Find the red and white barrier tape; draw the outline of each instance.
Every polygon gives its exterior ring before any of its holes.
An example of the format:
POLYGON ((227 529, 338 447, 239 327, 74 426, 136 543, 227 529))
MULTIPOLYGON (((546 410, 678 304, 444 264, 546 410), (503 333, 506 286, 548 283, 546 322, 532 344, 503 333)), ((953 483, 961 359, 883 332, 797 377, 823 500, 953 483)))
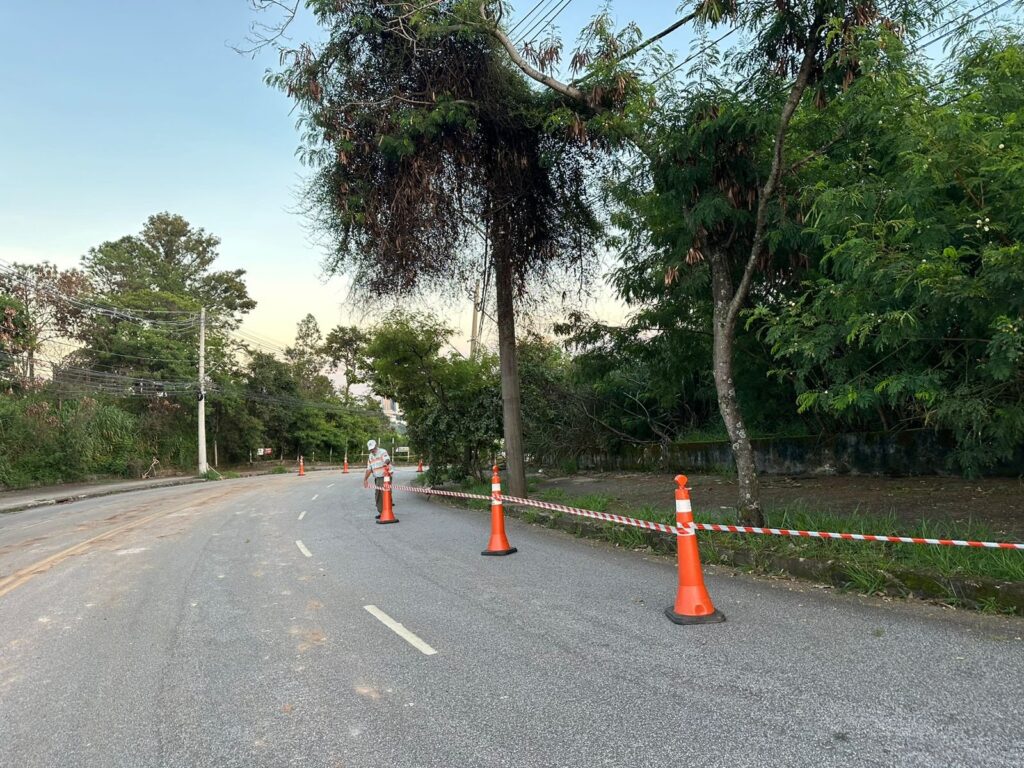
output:
MULTIPOLYGON (((891 543, 902 543, 1024 551, 1024 543, 998 542, 860 534, 702 523, 692 523, 693 530, 758 534, 810 538, 891 543)), ((681 535, 677 527, 646 520, 607 513, 597 512, 544 501, 501 495, 502 503, 562 512, 578 516, 676 535, 681 535)), ((401 490, 415 493, 490 501, 490 496, 432 489, 410 486, 392 486, 392 490, 401 490)))
POLYGON ((473 499, 490 501, 491 497, 487 495, 463 493, 464 492, 445 491, 415 486, 405 486, 393 485, 391 490, 398 490, 429 495, 439 495, 451 497, 473 499))
POLYGON ((996 542, 989 542, 965 540, 894 536, 783 529, 702 523, 693 523, 694 527, 698 530, 738 533, 750 533, 810 538, 897 543, 905 543, 997 549, 1024 550, 1024 543, 996 542))
POLYGON ((679 531, 676 527, 641 519, 571 507, 565 505, 522 498, 502 495, 502 502, 522 506, 527 506, 563 512, 579 516, 651 530, 678 535, 679 531))
MULTIPOLYGON (((651 521, 571 507, 554 503, 509 496, 502 494, 500 498, 503 504, 511 504, 564 512, 575 515, 677 535, 678 531, 675 527, 651 521)), ((452 497, 491 501, 492 497, 479 494, 439 490, 414 486, 400 486, 394 485, 391 490, 399 490, 427 495, 438 495, 452 497)), ((372 490, 375 486, 369 486, 372 490)))

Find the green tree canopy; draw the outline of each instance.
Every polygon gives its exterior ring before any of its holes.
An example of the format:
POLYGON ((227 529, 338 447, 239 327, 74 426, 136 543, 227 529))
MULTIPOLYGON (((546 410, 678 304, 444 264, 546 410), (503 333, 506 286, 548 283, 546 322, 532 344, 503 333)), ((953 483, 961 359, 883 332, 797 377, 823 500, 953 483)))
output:
POLYGON ((835 417, 850 425, 877 424, 882 428, 930 427, 953 435, 952 462, 971 473, 1010 457, 1024 439, 1024 144, 1024 49, 1019 32, 970 44, 945 87, 936 92, 926 76, 900 69, 852 93, 839 117, 847 127, 845 141, 805 169, 803 203, 809 210, 808 226, 820 240, 825 254, 819 273, 810 276, 788 302, 757 312, 780 363, 778 373, 797 382, 800 409, 835 417))

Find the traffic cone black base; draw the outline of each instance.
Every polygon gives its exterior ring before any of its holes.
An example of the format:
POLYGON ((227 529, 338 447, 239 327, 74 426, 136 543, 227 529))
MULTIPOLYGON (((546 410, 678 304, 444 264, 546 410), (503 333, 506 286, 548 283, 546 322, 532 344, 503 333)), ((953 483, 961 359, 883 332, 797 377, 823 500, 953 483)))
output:
POLYGON ((388 520, 376 519, 376 524, 392 524, 401 522, 397 519, 390 519, 388 520))
POLYGON ((685 615, 676 613, 673 604, 665 609, 665 615, 674 623, 680 625, 706 624, 713 623, 720 623, 726 620, 726 616, 716 609, 711 614, 699 615, 685 615))
POLYGON ((513 553, 517 552, 517 548, 513 547, 504 550, 490 551, 485 551, 481 552, 482 555, 487 556, 502 556, 509 555, 513 553))

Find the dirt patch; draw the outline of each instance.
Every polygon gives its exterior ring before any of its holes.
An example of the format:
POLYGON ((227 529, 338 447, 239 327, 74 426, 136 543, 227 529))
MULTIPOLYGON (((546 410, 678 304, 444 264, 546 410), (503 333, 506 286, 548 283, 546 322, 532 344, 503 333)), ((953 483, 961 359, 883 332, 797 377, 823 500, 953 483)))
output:
MULTIPOLYGON (((869 476, 795 477, 772 476, 761 478, 762 501, 767 510, 800 503, 813 510, 841 514, 855 511, 882 515, 893 514, 898 520, 913 523, 923 520, 959 524, 983 524, 1003 539, 1024 540, 1024 479, 994 478, 975 481, 946 477, 889 478, 869 476)), ((648 505, 669 512, 673 509, 674 476, 665 474, 627 473, 582 473, 572 476, 540 479, 538 490, 557 488, 571 495, 603 494, 613 499, 608 511, 623 512, 648 505)), ((735 479, 713 475, 690 475, 689 482, 695 510, 712 514, 717 510, 724 516, 734 511, 737 493, 735 479)))
POLYGON ((317 628, 304 628, 296 626, 292 626, 289 630, 289 634, 293 637, 297 638, 299 642, 296 647, 298 653, 303 653, 314 647, 323 645, 326 640, 326 636, 324 632, 317 628))
POLYGON ((39 536, 37 537, 31 538, 0 547, 0 555, 4 555, 11 552, 30 548, 49 539, 49 536, 39 536))

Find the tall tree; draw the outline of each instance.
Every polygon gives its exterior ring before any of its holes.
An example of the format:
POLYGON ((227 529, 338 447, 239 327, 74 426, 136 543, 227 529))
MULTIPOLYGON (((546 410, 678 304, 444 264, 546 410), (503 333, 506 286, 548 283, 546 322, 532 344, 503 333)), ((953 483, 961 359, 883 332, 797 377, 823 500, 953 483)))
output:
MULTIPOLYGON (((684 214, 696 220, 690 241, 682 245, 685 256, 667 267, 664 278, 670 283, 682 268, 706 260, 710 266, 713 319, 713 376, 721 415, 727 429, 737 467, 740 515, 749 522, 763 524, 754 454, 735 383, 735 343, 737 326, 756 278, 768 262, 780 209, 778 193, 789 168, 784 157, 791 121, 809 90, 822 105, 863 73, 865 60, 878 55, 894 32, 913 31, 932 10, 930 0, 888 0, 817 0, 811 3, 793 4, 764 0, 744 4, 725 0, 701 0, 688 18, 704 28, 725 25, 745 31, 751 39, 748 48, 737 53, 725 74, 732 79, 724 89, 722 79, 710 78, 711 88, 696 85, 697 97, 689 118, 677 128, 693 133, 681 137, 677 145, 689 144, 689 151, 654 159, 672 164, 681 176, 691 172, 694 163, 712 174, 706 181, 720 183, 721 203, 736 210, 749 209, 749 236, 741 240, 724 227, 708 231, 699 219, 713 213, 710 203, 684 189, 684 214), (738 135, 718 119, 724 110, 737 115, 737 103, 756 107, 752 122, 761 124, 753 134, 738 135), (761 170, 755 143, 767 148, 766 166, 761 170), (735 170, 727 163, 729 149, 738 150, 735 170), (726 160, 715 168, 708 155, 726 160)), ((608 131, 607 109, 598 102, 609 76, 623 84, 637 76, 629 70, 629 56, 647 46, 650 40, 623 51, 605 31, 607 24, 601 17, 591 26, 590 47, 574 54, 574 62, 597 62, 591 77, 564 84, 545 72, 545 65, 557 60, 559 45, 521 55, 501 28, 500 3, 483 3, 480 13, 492 15, 492 32, 523 72, 567 99, 582 119, 597 114, 590 122, 596 130, 608 131)), ((646 142, 648 113, 641 111, 639 124, 631 128, 610 120, 613 131, 626 133, 642 153, 653 147, 646 142)))
POLYGON ((195 377, 198 355, 198 309, 207 308, 207 366, 213 370, 226 368, 235 354, 228 332, 237 327, 244 315, 256 306, 244 282, 244 270, 215 270, 220 239, 201 228, 194 227, 178 214, 161 213, 149 217, 138 235, 130 235, 93 247, 82 259, 83 268, 94 290, 90 298, 95 304, 125 311, 90 313, 88 322, 80 323, 78 337, 85 347, 75 354, 78 361, 121 372, 179 379, 195 377))
MULTIPOLYGON (((323 337, 315 317, 308 313, 297 325, 295 343, 285 349, 285 356, 294 367, 297 379, 305 391, 311 391, 324 383, 323 372, 327 366, 327 356, 324 350, 323 337)), ((330 386, 328 381, 328 391, 330 391, 330 386)))
POLYGON ((324 352, 334 370, 341 370, 345 380, 344 393, 348 396, 352 385, 362 382, 368 372, 370 364, 366 354, 366 346, 371 338, 365 331, 356 326, 343 326, 339 325, 329 332, 324 343, 324 352))
POLYGON ((255 306, 244 282, 244 270, 216 270, 220 238, 192 225, 178 214, 162 213, 149 217, 139 233, 103 243, 87 251, 81 262, 93 288, 88 301, 97 308, 79 325, 77 338, 84 346, 73 353, 69 362, 88 373, 69 371, 62 380, 78 389, 92 387, 97 380, 127 379, 133 398, 125 406, 156 422, 152 430, 183 463, 195 449, 196 391, 198 387, 199 308, 207 308, 206 347, 207 389, 213 389, 232 378, 237 348, 229 333, 240 324, 242 316, 255 306))
POLYGON ((542 277, 558 266, 580 266, 592 253, 599 228, 588 202, 585 170, 594 162, 592 147, 577 130, 578 122, 551 120, 554 110, 547 97, 532 90, 490 33, 482 25, 478 6, 457 0, 423 0, 412 2, 310 0, 309 4, 328 37, 324 43, 284 52, 285 70, 268 78, 270 83, 286 91, 299 105, 304 136, 303 157, 316 168, 309 187, 309 203, 335 244, 327 269, 354 273, 357 285, 372 295, 391 295, 467 282, 474 261, 468 258, 472 224, 480 226, 490 244, 495 276, 505 444, 511 492, 525 495, 519 372, 516 351, 516 304, 531 277, 542 277))
POLYGON ((225 327, 236 328, 241 316, 256 307, 244 284, 245 270, 214 270, 220 239, 201 228, 194 227, 182 216, 164 212, 149 217, 138 234, 106 242, 90 250, 82 259, 83 268, 91 279, 100 298, 116 298, 118 307, 129 309, 197 309, 202 306, 225 327))

